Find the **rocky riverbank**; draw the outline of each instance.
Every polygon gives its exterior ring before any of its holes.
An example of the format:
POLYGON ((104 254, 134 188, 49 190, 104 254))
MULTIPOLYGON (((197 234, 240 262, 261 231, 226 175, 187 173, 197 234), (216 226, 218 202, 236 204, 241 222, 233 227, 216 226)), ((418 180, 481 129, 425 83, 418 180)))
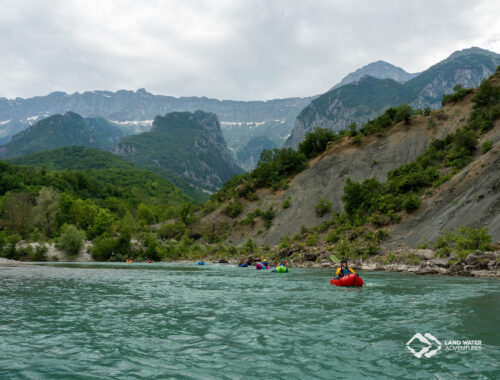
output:
MULTIPOLYGON (((488 252, 478 251, 469 254, 464 258, 459 256, 453 251, 449 257, 438 257, 435 251, 428 249, 419 249, 402 252, 392 252, 373 256, 367 259, 357 259, 349 260, 349 266, 356 270, 373 271, 409 272, 421 275, 448 275, 482 277, 500 277, 500 251, 492 251, 488 252)), ((286 252, 280 252, 286 259, 290 267, 313 268, 337 268, 337 264, 328 259, 331 253, 311 250, 302 252, 294 250, 293 246, 286 252)), ((242 259, 251 265, 259 261, 260 257, 248 256, 242 259)), ((223 259, 218 262, 227 262, 236 264, 238 260, 227 260, 223 259)))

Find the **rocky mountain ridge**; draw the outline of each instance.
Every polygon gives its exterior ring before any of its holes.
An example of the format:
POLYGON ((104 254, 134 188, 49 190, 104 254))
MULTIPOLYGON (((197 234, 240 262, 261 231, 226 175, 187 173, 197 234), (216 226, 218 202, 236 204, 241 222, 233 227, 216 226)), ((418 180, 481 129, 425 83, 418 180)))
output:
POLYGON ((315 99, 298 115, 291 133, 284 146, 296 148, 308 132, 312 131, 314 127, 321 127, 338 131, 347 128, 353 121, 360 126, 380 114, 389 107, 406 103, 415 108, 428 108, 437 109, 441 107, 441 101, 444 94, 452 93, 455 86, 459 84, 467 88, 477 87, 481 81, 491 75, 500 63, 500 55, 489 51, 477 48, 471 48, 455 52, 446 59, 430 67, 405 83, 400 83, 390 79, 380 79, 369 76, 362 77, 357 81, 331 90, 315 99))

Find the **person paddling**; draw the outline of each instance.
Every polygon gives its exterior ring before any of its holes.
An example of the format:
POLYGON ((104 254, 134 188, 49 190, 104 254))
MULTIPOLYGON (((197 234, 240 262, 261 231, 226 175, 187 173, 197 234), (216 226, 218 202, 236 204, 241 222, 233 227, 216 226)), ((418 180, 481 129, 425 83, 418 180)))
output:
POLYGON ((352 269, 348 267, 346 259, 342 259, 341 262, 341 267, 337 268, 335 278, 336 280, 342 277, 351 273, 355 274, 355 271, 352 269))

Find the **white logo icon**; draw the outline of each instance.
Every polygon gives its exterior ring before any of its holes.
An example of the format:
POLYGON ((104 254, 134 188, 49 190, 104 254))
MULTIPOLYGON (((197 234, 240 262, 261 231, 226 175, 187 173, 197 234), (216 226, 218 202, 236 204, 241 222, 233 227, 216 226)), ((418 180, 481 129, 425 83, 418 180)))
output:
POLYGON ((407 348, 418 358, 420 358, 423 356, 429 358, 435 355, 441 348, 441 342, 435 337, 429 333, 425 333, 423 336, 421 333, 416 333, 406 344, 407 348), (416 339, 422 343, 426 345, 418 352, 411 347, 411 343, 416 339), (433 345, 432 341, 436 344, 436 348, 432 349, 433 345))

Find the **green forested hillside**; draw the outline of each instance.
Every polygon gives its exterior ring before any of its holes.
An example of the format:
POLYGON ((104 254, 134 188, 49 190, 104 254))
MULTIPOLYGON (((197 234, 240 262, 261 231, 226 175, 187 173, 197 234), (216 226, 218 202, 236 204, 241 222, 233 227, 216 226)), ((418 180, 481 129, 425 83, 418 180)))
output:
POLYGON ((112 152, 139 167, 153 171, 182 186, 181 182, 188 183, 181 188, 188 193, 190 185, 209 191, 215 191, 235 174, 242 173, 242 170, 235 165, 230 156, 215 114, 198 111, 194 113, 186 112, 173 112, 163 116, 157 116, 154 121, 152 131, 124 137, 112 152))
POLYGON ((63 115, 54 115, 40 121, 14 136, 10 142, 0 148, 0 157, 14 157, 64 146, 84 146, 103 149, 101 150, 111 150, 124 134, 121 130, 111 123, 102 118, 83 118, 77 114, 72 112, 68 112, 63 115))
POLYGON ((75 170, 98 169, 130 169, 134 166, 109 152, 106 152, 100 149, 80 146, 66 146, 58 148, 29 154, 9 159, 6 160, 13 164, 31 166, 40 168, 44 165, 46 169, 53 170, 61 170, 70 169, 75 170))

